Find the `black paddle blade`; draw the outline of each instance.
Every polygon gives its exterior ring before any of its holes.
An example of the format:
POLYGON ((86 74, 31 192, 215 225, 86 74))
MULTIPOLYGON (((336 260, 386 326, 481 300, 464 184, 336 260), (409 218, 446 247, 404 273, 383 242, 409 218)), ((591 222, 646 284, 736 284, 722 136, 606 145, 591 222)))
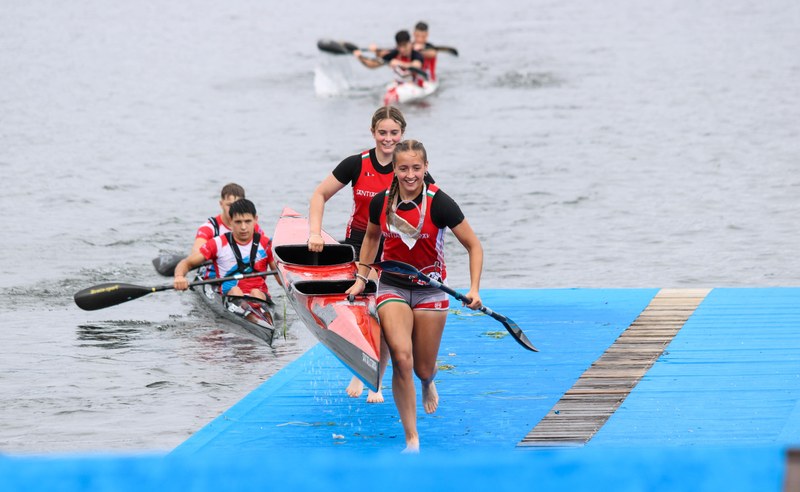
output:
POLYGON ((353 50, 349 50, 342 43, 329 39, 320 39, 317 43, 318 49, 325 52, 333 54, 348 54, 353 50))
POLYGON ((155 291, 155 288, 122 283, 106 283, 84 289, 78 292, 74 296, 75 302, 79 308, 89 311, 101 309, 123 303, 143 296, 155 291))
POLYGON ((538 352, 538 349, 532 344, 519 326, 512 320, 504 316, 500 315, 503 319, 495 318, 499 320, 518 343, 527 349, 534 352, 538 352))
POLYGON ((174 271, 179 262, 187 256, 179 253, 165 253, 152 260, 153 265, 155 269, 160 275, 170 277, 174 276, 174 271))
POLYGON ((444 46, 436 46, 435 48, 437 51, 444 52, 448 53, 455 56, 458 56, 459 54, 457 49, 452 47, 444 46))

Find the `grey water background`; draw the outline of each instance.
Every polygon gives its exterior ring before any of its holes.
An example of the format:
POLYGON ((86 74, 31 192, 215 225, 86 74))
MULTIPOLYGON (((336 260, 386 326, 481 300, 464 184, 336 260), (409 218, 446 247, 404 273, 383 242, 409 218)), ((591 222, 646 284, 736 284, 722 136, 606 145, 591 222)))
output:
MULTIPOLYGON (((4 257, 0 294, 0 453, 171 449, 307 349, 314 342, 288 311, 286 337, 269 348, 239 329, 215 318, 190 294, 163 292, 102 311, 82 312, 71 301, 74 291, 107 280, 159 286, 150 262, 160 251, 187 250, 199 222, 217 211, 217 191, 227 181, 241 182, 259 208, 261 225, 270 232, 284 205, 305 212, 312 189, 343 157, 372 146, 368 124, 390 72, 368 71, 349 58, 319 54, 314 43, 324 37, 391 45, 393 33, 424 18, 431 24, 431 42, 458 47, 461 57, 440 56, 441 90, 423 104, 404 106, 409 136, 425 142, 435 178, 460 204, 486 248, 482 288, 797 286, 800 201, 800 3, 793 0, 607 1, 409 2, 377 8, 372 2, 145 1, 131 2, 31 0, 0 5, 0 209, 6 212, 4 257)), ((350 208, 348 193, 340 193, 326 207, 325 229, 341 237, 350 208)), ((448 242, 450 284, 459 288, 467 286, 465 257, 458 243, 448 242)), ((341 384, 320 373, 321 390, 340 398, 341 384)))

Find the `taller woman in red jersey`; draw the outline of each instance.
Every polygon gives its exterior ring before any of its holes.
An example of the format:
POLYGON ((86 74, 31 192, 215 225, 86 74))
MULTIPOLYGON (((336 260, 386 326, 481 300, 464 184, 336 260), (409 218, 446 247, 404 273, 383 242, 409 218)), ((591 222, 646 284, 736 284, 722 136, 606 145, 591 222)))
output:
MULTIPOLYGON (((347 294, 358 294, 364 289, 366 277, 370 271, 369 264, 375 256, 382 236, 384 243, 382 260, 398 260, 411 264, 430 277, 445 283, 444 235, 448 227, 467 251, 469 256, 470 288, 466 295, 471 301, 467 306, 474 310, 482 306, 479 289, 483 258, 482 246, 457 204, 434 184, 426 184, 424 177, 428 168, 427 154, 421 142, 410 140, 397 143, 394 152, 394 178, 389 190, 376 195, 370 205, 370 220, 363 243, 356 281, 347 294)), ((389 274, 381 274, 378 292, 378 312, 383 334, 392 358, 392 391, 404 428, 407 452, 418 452, 420 444, 417 428, 414 374, 421 380, 423 407, 427 413, 434 413, 440 400, 434 383, 437 368, 436 361, 449 305, 447 294, 438 289, 389 274)))
MULTIPOLYGON (((401 111, 395 107, 385 106, 376 110, 372 117, 370 130, 375 142, 375 147, 345 158, 317 187, 311 196, 309 208, 309 233, 308 246, 310 251, 321 252, 325 246, 321 233, 325 203, 348 184, 352 185, 353 201, 352 212, 346 228, 345 243, 355 247, 355 256, 359 259, 360 249, 367 227, 369 212, 369 204, 373 197, 390 186, 393 177, 392 158, 395 145, 402 140, 407 123, 401 111)), ((362 394, 364 386, 361 380, 354 376, 347 388, 347 394, 356 398, 362 394)), ((377 392, 369 391, 367 398, 368 403, 379 403, 384 401, 380 388, 377 392)), ((388 355, 383 354, 381 358, 380 375, 385 371, 388 355)), ((374 261, 375 255, 369 261, 374 261)))

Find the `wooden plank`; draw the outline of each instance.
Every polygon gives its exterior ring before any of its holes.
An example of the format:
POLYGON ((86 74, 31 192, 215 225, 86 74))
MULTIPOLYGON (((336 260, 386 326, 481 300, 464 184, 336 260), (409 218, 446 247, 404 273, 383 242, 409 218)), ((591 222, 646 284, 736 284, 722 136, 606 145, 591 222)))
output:
POLYGON ((672 340, 708 294, 711 289, 661 289, 642 312, 605 352, 592 364, 546 415, 520 442, 518 446, 548 447, 553 446, 581 446, 590 440, 618 408, 672 340))
POLYGON ((787 452, 787 457, 786 470, 783 490, 786 492, 797 492, 800 488, 800 449, 789 449, 787 452))

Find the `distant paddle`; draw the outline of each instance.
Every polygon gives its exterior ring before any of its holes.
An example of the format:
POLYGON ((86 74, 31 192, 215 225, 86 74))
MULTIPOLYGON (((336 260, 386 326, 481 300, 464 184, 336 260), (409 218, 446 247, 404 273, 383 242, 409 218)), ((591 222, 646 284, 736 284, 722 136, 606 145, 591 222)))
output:
MULTIPOLYGON (((392 274, 402 275, 411 277, 431 286, 441 290, 463 302, 469 303, 471 301, 466 296, 427 276, 411 265, 402 262, 391 260, 376 262, 370 266, 392 274)), ((510 319, 484 306, 479 310, 502 323, 507 330, 518 343, 527 349, 535 352, 539 352, 530 341, 518 325, 510 319)))
MULTIPOLYGON (((332 54, 350 54, 355 50, 359 49, 357 45, 346 41, 338 41, 330 39, 321 39, 316 43, 319 50, 332 54)), ((444 52, 455 56, 459 55, 458 50, 455 48, 447 46, 440 46, 430 45, 427 49, 433 49, 440 52, 444 52)), ((362 49, 362 51, 367 51, 366 49, 362 49)))
MULTIPOLYGON (((74 299, 77 306, 84 310, 91 311, 106 308, 136 299, 151 293, 174 289, 173 285, 167 285, 148 287, 124 283, 105 283, 81 290, 74 294, 74 299)), ((227 281, 272 275, 276 275, 278 271, 270 270, 271 271, 258 272, 247 274, 238 274, 233 276, 197 281, 189 283, 189 287, 209 284, 222 283, 227 281)))
MULTIPOLYGON (((320 39, 317 44, 319 50, 334 54, 351 54, 355 51, 360 49, 357 45, 344 41, 338 41, 327 39, 320 39)), ((414 74, 424 80, 428 80, 428 73, 421 69, 413 66, 411 67, 406 67, 402 68, 414 74)), ((381 57, 365 57, 361 55, 365 59, 374 61, 382 65, 388 65, 381 57)), ((365 48, 360 51, 367 51, 365 48)))
POLYGON ((357 47, 349 43, 336 41, 329 39, 321 39, 317 42, 317 46, 319 50, 332 54, 351 54, 357 47))
POLYGON ((457 49, 452 47, 446 46, 437 46, 431 45, 427 48, 434 49, 439 52, 444 52, 450 54, 454 56, 458 56, 459 54, 457 49))

